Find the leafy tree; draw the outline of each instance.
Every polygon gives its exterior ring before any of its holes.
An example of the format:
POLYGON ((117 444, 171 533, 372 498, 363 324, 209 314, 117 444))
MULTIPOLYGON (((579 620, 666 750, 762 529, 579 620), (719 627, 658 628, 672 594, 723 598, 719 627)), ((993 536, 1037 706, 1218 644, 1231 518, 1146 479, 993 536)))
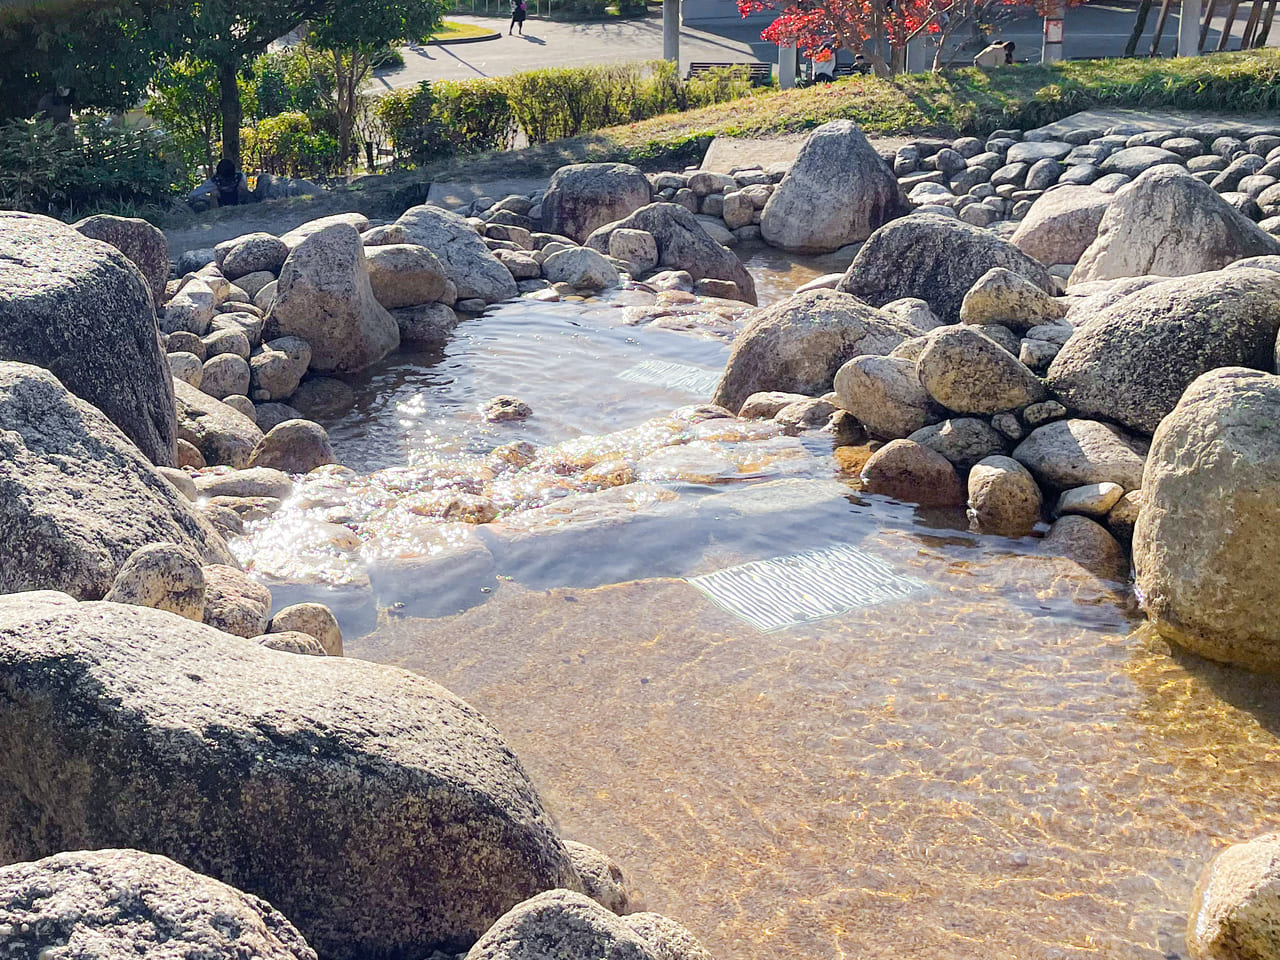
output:
MULTIPOLYGON (((252 59, 264 53, 271 42, 307 25, 318 46, 336 50, 361 50, 368 44, 382 45, 393 40, 418 36, 417 24, 437 22, 442 0, 353 0, 341 3, 336 0, 194 0, 188 33, 192 54, 215 65, 219 92, 223 157, 240 160, 240 130, 243 112, 237 79, 252 59)), ((350 99, 343 90, 334 90, 334 101, 350 99)), ((347 71, 352 76, 358 75, 357 64, 347 71)))
MULTIPOLYGON (((862 55, 878 75, 886 76, 903 70, 907 43, 929 33, 943 42, 963 25, 988 22, 1015 6, 1026 6, 1024 0, 738 0, 739 11, 743 17, 765 10, 780 10, 778 18, 761 33, 761 38, 772 43, 794 45, 807 55, 821 57, 839 48, 862 55)), ((1057 5, 1051 0, 1036 0, 1036 10, 1042 14, 1057 5)), ((934 67, 941 66, 942 43, 934 67)), ((1082 0, 1070 0, 1071 6, 1082 0)))
POLYGON ((441 6, 421 0, 366 0, 361 5, 344 9, 341 14, 310 23, 303 52, 312 67, 321 98, 336 114, 340 155, 345 162, 354 156, 353 134, 361 109, 361 89, 389 42, 398 40, 421 41, 429 38, 440 25, 441 6))
POLYGON ((19 0, 14 4, 0 3, 0 119, 34 116, 41 96, 62 87, 72 87, 77 108, 95 107, 122 113, 138 104, 161 58, 176 43, 184 13, 180 0, 60 0, 50 3, 19 0))
MULTIPOLYGON (((180 57, 161 66, 153 80, 145 110, 169 135, 173 143, 181 152, 188 168, 193 169, 201 165, 211 172, 215 164, 215 145, 220 138, 220 102, 216 82, 216 68, 211 64, 188 57, 180 57)), ((257 98, 256 88, 243 79, 240 81, 242 102, 249 104, 249 112, 256 112, 253 106, 257 98)))

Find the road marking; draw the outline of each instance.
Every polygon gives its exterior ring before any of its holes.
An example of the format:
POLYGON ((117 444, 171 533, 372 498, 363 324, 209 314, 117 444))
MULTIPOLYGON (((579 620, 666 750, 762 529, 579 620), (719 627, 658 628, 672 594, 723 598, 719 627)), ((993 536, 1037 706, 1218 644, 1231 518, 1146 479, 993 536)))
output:
POLYGON ((898 574, 884 561, 850 547, 842 546, 747 563, 686 580, 716 604, 765 632, 828 618, 855 608, 908 597, 925 589, 927 584, 914 578, 898 574))
POLYGON ((622 372, 617 376, 623 380, 681 390, 701 396, 708 396, 715 390, 720 378, 720 372, 700 367, 668 361, 646 360, 622 372))

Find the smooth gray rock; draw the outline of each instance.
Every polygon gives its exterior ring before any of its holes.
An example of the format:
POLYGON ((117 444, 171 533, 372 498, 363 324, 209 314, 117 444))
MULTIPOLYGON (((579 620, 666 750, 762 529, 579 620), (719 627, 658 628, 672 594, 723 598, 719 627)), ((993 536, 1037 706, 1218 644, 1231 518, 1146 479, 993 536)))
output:
POLYGON ((919 382, 914 361, 890 356, 867 355, 855 357, 841 366, 835 375, 833 386, 842 408, 850 413, 875 437, 889 440, 907 437, 939 419, 941 414, 919 382))
POLYGON ((1186 936, 1189 959, 1194 960, 1266 960, 1275 954, 1280 914, 1280 834, 1268 833, 1243 843, 1234 843, 1219 852, 1204 868, 1190 899, 1186 936))
POLYGON ((297 245, 284 263, 267 320, 267 335, 273 339, 283 336, 298 336, 311 345, 311 368, 324 372, 360 370, 383 358, 399 345, 399 330, 392 316, 374 299, 362 242, 354 227, 339 222, 314 233, 297 245))
POLYGON ((629 912, 631 896, 621 867, 611 858, 597 849, 575 841, 565 841, 565 846, 577 872, 583 883, 585 893, 604 908, 620 916, 629 912))
POLYGON ((548 281, 567 283, 576 288, 597 291, 615 287, 621 282, 618 271, 599 251, 586 247, 578 247, 557 252, 547 257, 542 266, 543 274, 548 281))
POLYGON ((466 960, 650 960, 658 960, 657 954, 641 935, 617 916, 581 893, 556 888, 543 893, 515 906, 495 923, 466 954, 466 960))
POLYGON ((455 311, 441 302, 403 308, 391 311, 400 329, 401 345, 405 348, 437 348, 445 345, 460 321, 455 311))
POLYGON ((980 532, 1013 537, 1028 535, 1041 520, 1043 503, 1040 489, 1031 473, 1016 460, 1006 456, 994 455, 980 460, 970 470, 967 483, 968 503, 967 512, 971 525, 980 532))
POLYGON ((1047 292, 1054 290, 1053 281, 1044 266, 992 232, 956 220, 925 214, 914 214, 881 227, 865 242, 837 287, 876 307, 906 296, 925 300, 942 323, 956 324, 964 296, 981 276, 994 267, 1006 267, 1047 292))
POLYGON ((964 488, 950 462, 937 452, 907 439, 896 439, 877 450, 866 462, 861 473, 861 480, 865 490, 901 501, 928 506, 957 506, 965 502, 964 488))
POLYGON ((693 214, 679 204, 653 203, 642 207, 624 219, 601 226, 587 238, 586 245, 602 253, 608 252, 612 232, 619 229, 642 230, 654 236, 659 251, 659 265, 665 269, 687 271, 694 280, 713 279, 727 280, 737 284, 743 301, 756 304, 754 280, 734 253, 714 241, 706 232, 693 214))
POLYGON ((1206 373, 1193 382, 1156 431, 1142 489, 1142 505, 1133 538, 1133 557, 1145 609, 1161 635, 1203 656, 1269 672, 1280 672, 1280 611, 1274 603, 1274 568, 1270 561, 1280 547, 1280 376, 1229 366, 1206 373))
POLYGON ((178 436, 198 449, 207 463, 227 465, 238 469, 246 466, 253 449, 262 438, 262 432, 252 420, 218 400, 180 380, 174 380, 174 387, 178 424, 178 436))
POLYGON ((965 472, 984 459, 1004 453, 1006 446, 1005 439, 985 421, 977 418, 951 418, 916 430, 907 439, 940 453, 960 471, 965 472))
POLYGON ((249 465, 274 468, 288 473, 304 474, 319 466, 336 462, 336 458, 327 433, 320 424, 305 419, 289 420, 272 427, 256 445, 249 458, 249 465))
POLYGON ((88 238, 105 242, 119 250, 139 269, 150 290, 154 307, 158 310, 162 306, 170 268, 167 242, 162 231, 144 219, 101 214, 88 217, 73 224, 75 230, 88 238))
POLYGON ((311 348, 307 342, 297 337, 281 337, 268 342, 249 358, 250 379, 249 396, 255 401, 275 401, 289 398, 297 389, 310 364, 311 358, 311 348))
POLYGON ((1150 168, 1165 164, 1184 164, 1184 158, 1174 152, 1153 146, 1137 146, 1123 149, 1111 154, 1101 163, 1100 168, 1104 174, 1120 173, 1135 179, 1150 168))
POLYGON ((51 604, 19 597, 0 597, 0 729, 6 732, 6 750, 0 757, 0 862, 35 859, 67 844, 148 848, 278 905, 322 955, 336 959, 426 956, 438 947, 453 950, 482 936, 508 908, 550 887, 580 887, 574 868, 520 763, 492 726, 468 705, 419 675, 348 658, 297 656, 270 650, 161 611, 107 603, 51 604), (27 782, 47 785, 36 793, 22 788, 27 782))
POLYGON ((1014 449, 1012 456, 1029 469, 1043 485, 1058 490, 1105 482, 1115 482, 1127 490, 1141 487, 1145 458, 1139 447, 1119 433, 1118 429, 1097 421, 1077 419, 1055 420, 1037 428, 1014 449))
POLYGON ((1083 186, 1077 187, 1058 186, 1036 200, 1011 237, 1010 242, 1043 264, 1076 263, 1096 238, 1099 224, 1113 199, 1112 195, 1083 186))
POLYGON ((203 621, 205 605, 205 581, 200 557, 187 547, 171 543, 155 543, 142 547, 132 553, 119 570, 110 589, 103 599, 114 603, 131 604, 167 611, 197 622, 203 621))
POLYGON ((542 226, 547 233, 566 235, 581 244, 598 227, 627 217, 636 210, 650 203, 651 189, 648 181, 638 168, 624 163, 581 163, 562 166, 552 176, 542 203, 542 226))
POLYGON ((73 393, 102 411, 155 465, 172 466, 176 463, 172 380, 158 332, 151 288, 137 266, 113 245, 87 237, 49 217, 0 210, 0 359, 32 364, 49 370, 73 393))
POLYGON ((426 247, 413 244, 383 244, 365 248, 371 286, 376 300, 388 310, 436 302, 443 294, 447 278, 445 268, 439 259, 426 247))
POLYGON ((265 901, 190 870, 168 858, 134 850, 111 849, 60 853, 43 859, 0 867, 0 929, 8 956, 27 958, 131 958, 135 960, 245 960, 316 960, 316 954, 288 920, 265 901))
POLYGON ((1230 206, 1210 188, 1185 172, 1162 168, 1145 173, 1116 196, 1100 222, 1097 237, 1081 257, 1069 280, 1069 286, 1092 280, 1152 275, 1183 276, 1218 269, 1240 258, 1280 253, 1280 243, 1230 206))
POLYGON ((249 365, 242 357, 229 353, 213 355, 204 363, 200 380, 200 390, 220 401, 232 396, 247 396, 250 388, 251 376, 249 365))
POLYGON ((1160 281, 1125 297, 1084 321, 1049 365, 1046 380, 1052 390, 1068 408, 1079 415, 1110 420, 1146 434, 1153 433, 1165 415, 1172 411, 1186 388, 1200 375, 1218 367, 1239 366, 1269 371, 1275 368, 1275 345, 1280 326, 1280 273, 1246 267, 1160 281))
POLYGON ((782 391, 814 396, 830 391, 835 374, 845 362, 859 355, 884 355, 906 339, 920 332, 897 318, 878 312, 852 296, 824 289, 794 295, 750 314, 736 341, 712 402, 736 411, 749 396, 760 391, 782 391))
POLYGON ((0 362, 0 528, 4 533, 4 547, 0 551, 0 592, 55 588, 78 598, 98 599, 109 590, 120 566, 139 548, 151 543, 170 542, 190 549, 207 562, 233 562, 220 536, 173 486, 165 480, 117 428, 96 409, 69 393, 48 371, 23 364, 0 362))
POLYGON ((215 258, 224 276, 233 281, 250 274, 266 271, 275 274, 279 273, 291 249, 286 242, 269 233, 259 232, 241 236, 215 245, 215 258))
POLYGON ((336 224, 349 225, 359 233, 368 230, 370 225, 368 219, 362 214, 351 212, 331 215, 319 218, 305 223, 296 228, 285 233, 280 238, 291 251, 311 236, 336 224))
POLYGON ((333 613, 323 604, 312 602, 303 602, 286 607, 278 611, 272 616, 267 633, 287 633, 300 632, 313 637, 318 641, 324 654, 330 656, 343 656, 343 646, 341 629, 333 613))
POLYGON ((1016 409, 1044 399, 1044 387, 1038 378, 1007 350, 973 326, 941 327, 927 335, 929 340, 916 363, 921 383, 932 398, 944 408, 957 412, 989 415, 1016 409))
MULTIPOLYGON (((834 120, 819 127, 808 136, 793 165, 764 206, 760 221, 762 238, 772 246, 796 253, 819 253, 833 251, 844 245, 863 241, 876 229, 905 211, 898 184, 889 166, 881 159, 854 121, 834 120)), ((946 151, 953 154, 963 170, 965 160, 953 151, 946 151)))
POLYGON ((482 239, 462 217, 433 206, 421 205, 410 208, 396 221, 413 243, 425 247, 438 258, 448 278, 456 285, 458 300, 479 299, 492 303, 514 298, 519 294, 515 280, 508 269, 494 257, 482 239))

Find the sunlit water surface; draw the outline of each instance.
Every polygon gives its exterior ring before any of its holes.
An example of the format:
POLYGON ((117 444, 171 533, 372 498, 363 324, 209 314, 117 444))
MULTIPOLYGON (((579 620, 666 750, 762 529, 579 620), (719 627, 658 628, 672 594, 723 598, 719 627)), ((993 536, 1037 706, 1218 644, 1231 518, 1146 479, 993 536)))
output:
MULTIPOLYGON (((1141 631, 1128 587, 1097 582, 1069 562, 1040 555, 1034 542, 970 535, 960 512, 928 512, 859 493, 836 467, 829 436, 786 437, 769 425, 708 418, 694 410, 729 352, 720 326, 679 331, 629 323, 621 306, 516 303, 464 324, 440 355, 400 355, 356 381, 357 409, 328 425, 341 461, 356 471, 306 483, 291 503, 237 546, 282 604, 309 597, 330 603, 343 617, 348 654, 419 670, 476 704, 505 733, 566 834, 612 854, 650 907, 683 920, 724 960, 819 958, 1151 958, 1184 957, 1185 904, 1201 864, 1222 844, 1280 826, 1274 795, 1280 766, 1280 712, 1271 682, 1171 652, 1141 631), (752 561, 851 546, 915 583, 912 595, 764 633, 710 599, 688 580, 752 561), (495 394, 515 394, 535 410, 526 422, 486 423, 478 409, 495 394), (644 363, 697 368, 676 386, 625 379, 644 363)), ((766 302, 841 264, 787 262, 759 253, 749 261, 766 302)))

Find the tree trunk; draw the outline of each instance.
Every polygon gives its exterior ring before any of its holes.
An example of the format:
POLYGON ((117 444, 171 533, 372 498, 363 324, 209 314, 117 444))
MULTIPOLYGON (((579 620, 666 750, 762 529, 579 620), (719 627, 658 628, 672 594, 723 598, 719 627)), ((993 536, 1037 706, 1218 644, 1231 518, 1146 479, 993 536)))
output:
POLYGON ((1145 28, 1154 0, 1141 0, 1136 16, 1134 28, 1126 45, 1123 56, 1127 58, 1135 57, 1137 47, 1145 28))
POLYGON ((1264 16, 1262 25, 1255 42, 1255 48, 1261 48, 1266 46, 1273 20, 1277 4, 1277 0, 1269 0, 1266 12, 1264 16))
POLYGON ((1172 4, 1172 0, 1162 0, 1161 6, 1154 31, 1152 40, 1150 56, 1154 58, 1159 56, 1159 49, 1169 12, 1172 4))
POLYGON ((1226 50, 1232 37, 1232 33, 1239 5, 1239 0, 1230 0, 1228 11, 1226 15, 1224 24, 1216 50, 1221 53, 1226 50))
POLYGON ((240 130, 242 118, 240 95, 237 83, 239 68, 239 58, 234 58, 218 65, 218 76, 220 95, 220 106, 222 130, 222 157, 233 161, 239 170, 240 164, 240 130))

